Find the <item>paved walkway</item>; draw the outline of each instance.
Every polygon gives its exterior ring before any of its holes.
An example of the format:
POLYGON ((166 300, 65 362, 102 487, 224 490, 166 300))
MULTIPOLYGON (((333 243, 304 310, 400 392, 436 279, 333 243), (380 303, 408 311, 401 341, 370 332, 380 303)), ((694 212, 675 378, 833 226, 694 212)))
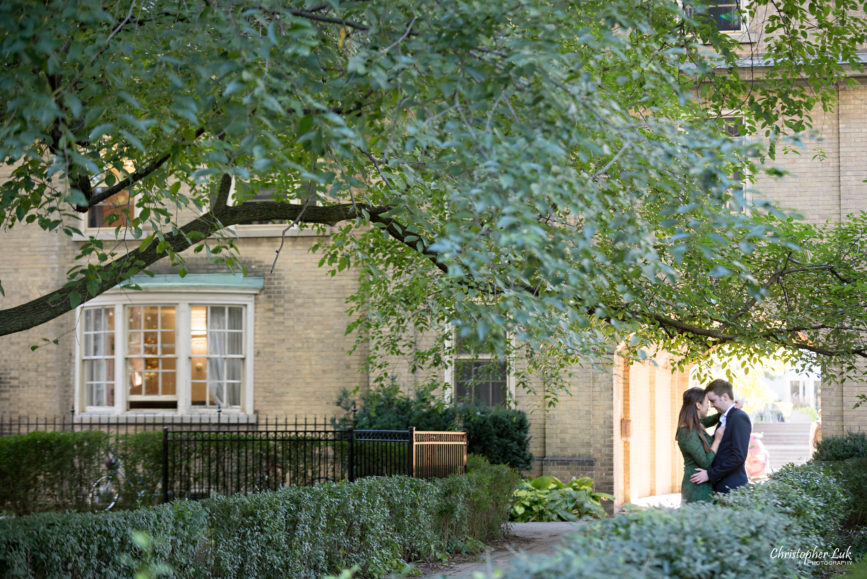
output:
POLYGON ((510 536, 472 559, 440 565, 419 565, 423 579, 447 578, 460 579, 472 579, 474 572, 482 572, 491 577, 494 569, 506 569, 512 559, 520 554, 532 555, 553 553, 561 542, 564 535, 574 531, 584 523, 556 522, 536 522, 532 523, 512 523, 510 536))

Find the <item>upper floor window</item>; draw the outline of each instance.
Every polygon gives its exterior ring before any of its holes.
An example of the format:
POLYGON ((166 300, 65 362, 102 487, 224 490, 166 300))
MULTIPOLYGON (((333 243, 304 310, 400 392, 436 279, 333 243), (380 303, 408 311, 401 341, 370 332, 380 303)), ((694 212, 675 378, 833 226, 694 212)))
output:
POLYGON ((707 0, 707 13, 706 17, 712 19, 720 31, 741 31, 741 19, 740 4, 739 0, 707 0))
MULTIPOLYGON (((123 227, 129 225, 134 211, 134 204, 128 189, 124 189, 102 202, 91 207, 88 211, 86 221, 87 229, 93 229, 123 227)), ((125 159, 121 166, 109 166, 96 180, 92 185, 96 194, 105 190, 134 172, 135 168, 131 160, 125 159)))
MULTIPOLYGON (((128 190, 123 190, 103 202, 93 206, 88 210, 87 217, 87 229, 93 229, 123 227, 130 223, 132 214, 134 210, 129 194, 128 190)), ((95 191, 100 192, 99 187, 95 191)))
POLYGON ((739 32, 743 30, 744 22, 742 8, 742 0, 694 0, 690 3, 683 6, 687 15, 701 22, 713 24, 716 29, 723 32, 739 32))

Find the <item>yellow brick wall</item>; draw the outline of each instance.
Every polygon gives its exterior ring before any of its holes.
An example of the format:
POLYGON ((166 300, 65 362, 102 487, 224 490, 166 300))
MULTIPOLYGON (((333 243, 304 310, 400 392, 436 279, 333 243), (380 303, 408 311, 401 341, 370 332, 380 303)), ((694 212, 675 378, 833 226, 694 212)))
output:
MULTIPOLYGON (((0 338, 0 412, 11 412, 32 415, 55 415, 69 412, 72 405, 72 363, 74 315, 70 313, 37 328, 0 338), (44 341, 58 339, 57 345, 44 341)), ((25 303, 61 286, 65 280, 65 272, 74 258, 72 248, 63 234, 44 234, 37 226, 17 225, 10 230, 3 230, 0 248, 0 276, 6 296, 0 296, 0 308, 4 309, 25 303)))
MULTIPOLYGON (((366 350, 361 347, 353 357, 347 355, 354 341, 354 336, 346 336, 346 299, 357 284, 353 271, 331 277, 326 270, 318 268, 318 256, 309 252, 318 237, 309 235, 289 235, 272 274, 271 267, 280 239, 276 237, 239 239, 241 257, 249 275, 265 277, 265 287, 255 299, 254 406, 259 415, 333 416, 340 411, 334 404, 341 389, 367 385, 367 379, 360 371, 366 350)), ((0 412, 13 414, 50 415, 69 412, 73 403, 75 315, 71 313, 35 329, 0 338, 0 348, 5 353, 0 362, 0 412), (30 346, 42 344, 42 338, 60 338, 59 346, 48 345, 31 352, 30 346)), ((0 274, 6 294, 0 301, 2 308, 14 306, 61 286, 78 244, 61 234, 46 234, 36 227, 17 227, 4 233, 0 254, 0 274)), ((187 251, 187 266, 190 273, 223 272, 223 268, 187 251)), ((168 261, 161 261, 151 269, 156 273, 174 273, 168 261)))

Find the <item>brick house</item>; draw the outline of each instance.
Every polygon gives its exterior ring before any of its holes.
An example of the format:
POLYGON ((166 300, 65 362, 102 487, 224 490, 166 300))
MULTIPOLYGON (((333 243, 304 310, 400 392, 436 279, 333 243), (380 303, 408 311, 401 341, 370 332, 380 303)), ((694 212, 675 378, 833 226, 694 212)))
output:
MULTIPOLYGON (((111 415, 120 420, 135 413, 216 418, 218 411, 243 417, 259 415, 334 415, 340 388, 368 387, 370 379, 362 370, 366 352, 363 347, 348 355, 355 338, 346 335, 346 300, 358 283, 352 271, 332 276, 318 266, 319 257, 309 251, 319 238, 312 232, 289 231, 274 270, 270 271, 284 226, 266 223, 233 228, 248 277, 227 273, 198 255, 187 255, 189 275, 182 279, 163 261, 152 268, 157 276, 140 280, 141 291, 117 288, 42 326, 0 339, 0 413, 27 415, 111 415)), ((535 474, 593 477, 599 490, 614 493, 619 503, 645 496, 678 492, 683 466, 674 441, 675 420, 689 376, 669 371, 664 354, 653 364, 628 365, 613 355, 595 367, 576 368, 570 383, 571 396, 561 396, 557 408, 545 412, 542 396, 516 391, 506 369, 475 396, 495 404, 502 392, 530 415, 535 474)), ((785 208, 797 210, 810 222, 839 221, 851 212, 867 210, 867 166, 863 161, 867 143, 867 88, 860 77, 857 87, 839 87, 839 107, 829 114, 817 108, 814 117, 818 140, 807 146, 822 146, 825 156, 783 154, 776 162, 794 175, 779 181, 760 180, 755 186, 761 195, 785 208)), ((3 309, 28 301, 63 284, 80 242, 60 234, 46 234, 36 226, 19 226, 4 232, 0 253, 0 274, 6 294, 0 301, 3 309)), ((864 383, 850 383, 823 390, 823 432, 827 436, 850 430, 867 430, 867 409, 852 410, 857 392, 866 392, 864 383)), ((82 229, 116 244, 113 231, 98 228, 111 207, 87 217, 82 229)), ((409 389, 416 380, 398 359, 394 369, 399 383, 409 389)), ((461 392, 460 377, 447 371, 444 379, 461 392)))

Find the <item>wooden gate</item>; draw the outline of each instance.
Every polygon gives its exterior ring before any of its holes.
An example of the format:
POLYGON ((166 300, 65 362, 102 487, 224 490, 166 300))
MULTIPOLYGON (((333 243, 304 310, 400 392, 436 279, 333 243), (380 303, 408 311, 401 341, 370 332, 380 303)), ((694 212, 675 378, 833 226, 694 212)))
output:
POLYGON ((411 475, 420 478, 443 477, 453 474, 462 474, 466 473, 467 451, 467 437, 465 432, 443 431, 417 431, 411 427, 410 432, 411 475))

